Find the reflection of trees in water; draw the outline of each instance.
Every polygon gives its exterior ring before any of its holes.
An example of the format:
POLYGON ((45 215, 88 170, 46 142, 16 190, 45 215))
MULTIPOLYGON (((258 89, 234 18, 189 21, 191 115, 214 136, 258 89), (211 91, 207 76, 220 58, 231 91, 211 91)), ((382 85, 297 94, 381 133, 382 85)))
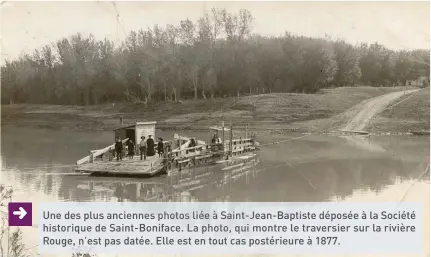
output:
POLYGON ((101 200, 102 195, 100 195, 99 192, 94 193, 100 197, 95 199, 93 194, 89 193, 95 189, 90 186, 92 185, 88 185, 88 187, 83 187, 81 186, 82 182, 83 181, 78 178, 80 177, 66 176, 62 176, 60 186, 58 191, 58 195, 60 199, 63 199, 75 201, 83 201, 96 199, 101 200))
POLYGON ((118 201, 119 202, 123 202, 124 200, 123 196, 124 194, 123 185, 121 183, 117 183, 114 193, 114 196, 117 197, 118 201))
POLYGON ((53 177, 50 173, 49 175, 45 175, 46 179, 46 181, 44 189, 45 194, 50 195, 52 193, 53 187, 53 177))
POLYGON ((44 186, 44 190, 45 194, 50 195, 52 191, 53 183, 53 178, 51 174, 52 172, 53 161, 54 159, 53 157, 55 153, 53 146, 51 149, 50 147, 50 151, 47 164, 48 167, 47 172, 49 174, 45 174, 45 180, 46 182, 44 186))
POLYGON ((71 186, 68 182, 68 177, 65 176, 61 178, 60 188, 59 186, 58 194, 59 198, 64 199, 71 199, 70 190, 71 186))
POLYGON ((54 192, 53 188, 56 183, 60 186, 60 176, 55 176, 55 173, 52 168, 48 167, 44 170, 38 169, 30 169, 21 171, 13 168, 6 168, 2 167, 2 169, 5 173, 5 181, 10 184, 18 191, 22 190, 26 191, 30 193, 38 192, 42 192, 46 195, 56 197, 57 192, 54 192))

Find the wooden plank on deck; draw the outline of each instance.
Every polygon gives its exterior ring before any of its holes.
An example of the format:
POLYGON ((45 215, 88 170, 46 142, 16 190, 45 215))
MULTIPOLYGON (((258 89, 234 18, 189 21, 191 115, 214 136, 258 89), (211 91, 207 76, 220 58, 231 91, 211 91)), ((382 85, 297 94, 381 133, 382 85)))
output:
POLYGON ((75 170, 82 173, 105 173, 108 175, 120 174, 125 175, 153 175, 158 172, 163 166, 163 159, 159 158, 155 156, 147 157, 147 160, 140 160, 138 156, 136 159, 124 159, 118 162, 114 160, 115 161, 104 161, 92 163, 86 163, 78 166, 75 170))

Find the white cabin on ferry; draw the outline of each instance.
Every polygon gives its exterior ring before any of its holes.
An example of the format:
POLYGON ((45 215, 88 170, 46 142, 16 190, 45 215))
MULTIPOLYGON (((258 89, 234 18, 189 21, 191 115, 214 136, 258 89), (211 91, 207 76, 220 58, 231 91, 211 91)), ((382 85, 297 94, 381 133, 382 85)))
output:
POLYGON ((134 143, 136 148, 135 151, 138 151, 139 145, 140 140, 141 142, 141 138, 143 135, 147 139, 148 139, 150 134, 155 141, 155 127, 157 122, 153 121, 149 121, 151 122, 136 122, 136 124, 122 127, 115 129, 114 130, 114 142, 118 136, 119 137, 123 140, 127 138, 132 139, 134 143))

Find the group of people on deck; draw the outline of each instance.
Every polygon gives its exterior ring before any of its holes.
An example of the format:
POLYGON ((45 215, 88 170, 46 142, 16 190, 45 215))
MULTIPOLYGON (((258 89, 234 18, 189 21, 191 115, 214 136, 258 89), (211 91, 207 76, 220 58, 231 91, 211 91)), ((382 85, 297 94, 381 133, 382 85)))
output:
MULTIPOLYGON (((154 140, 153 140, 151 135, 149 135, 147 140, 144 135, 143 137, 142 135, 141 140, 139 144, 140 155, 140 159, 145 161, 147 156, 154 156, 155 154, 155 145, 154 140)), ((115 149, 117 160, 118 161, 122 160, 123 156, 124 147, 122 141, 120 137, 117 137, 117 139, 115 143, 115 149)), ((127 155, 129 159, 133 159, 133 158, 135 154, 135 145, 133 141, 134 140, 129 139, 126 143, 127 149, 127 155)), ((159 138, 159 141, 157 145, 157 151, 159 155, 159 158, 163 156, 164 151, 163 138, 159 138)))

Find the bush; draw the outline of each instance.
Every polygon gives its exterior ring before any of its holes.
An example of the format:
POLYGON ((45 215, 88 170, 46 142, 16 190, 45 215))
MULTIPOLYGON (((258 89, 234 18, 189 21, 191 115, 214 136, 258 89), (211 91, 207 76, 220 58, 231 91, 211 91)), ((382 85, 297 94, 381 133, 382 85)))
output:
MULTIPOLYGON (((1 257, 5 256, 10 257, 27 257, 25 246, 22 241, 22 231, 18 228, 12 232, 11 226, 10 228, 7 223, 7 218, 2 215, 1 219, 0 236, 0 255, 1 257)), ((4 207, 6 204, 6 200, 10 200, 13 194, 13 190, 3 185, 0 185, 0 207, 4 207)))

